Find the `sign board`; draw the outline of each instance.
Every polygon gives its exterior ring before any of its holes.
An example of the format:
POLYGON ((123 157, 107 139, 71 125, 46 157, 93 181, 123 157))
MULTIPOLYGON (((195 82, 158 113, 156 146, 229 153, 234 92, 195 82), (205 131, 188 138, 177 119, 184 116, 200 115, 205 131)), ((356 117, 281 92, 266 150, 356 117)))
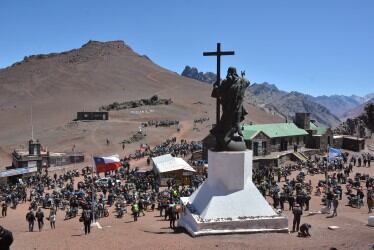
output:
POLYGON ((182 175, 185 176, 189 176, 193 175, 193 172, 183 172, 182 175))

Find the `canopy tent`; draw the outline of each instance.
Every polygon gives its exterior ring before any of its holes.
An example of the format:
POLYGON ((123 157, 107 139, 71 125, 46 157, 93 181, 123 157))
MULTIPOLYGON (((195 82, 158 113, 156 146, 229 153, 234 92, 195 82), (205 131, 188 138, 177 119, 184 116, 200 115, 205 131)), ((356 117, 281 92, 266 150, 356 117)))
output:
POLYGON ((158 173, 162 173, 180 170, 192 172, 196 172, 188 163, 181 158, 177 157, 174 157, 170 154, 160 156, 152 158, 154 170, 158 173))
POLYGON ((0 172, 0 177, 7 177, 19 175, 23 174, 32 173, 37 171, 37 167, 32 167, 28 168, 21 168, 11 169, 3 171, 0 172))

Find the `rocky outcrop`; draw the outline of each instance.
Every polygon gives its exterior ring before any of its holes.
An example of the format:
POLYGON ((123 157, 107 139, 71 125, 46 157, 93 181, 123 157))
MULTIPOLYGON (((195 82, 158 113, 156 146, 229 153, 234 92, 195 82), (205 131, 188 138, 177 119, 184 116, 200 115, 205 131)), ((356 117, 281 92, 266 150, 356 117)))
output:
POLYGON ((372 132, 374 131, 374 103, 368 102, 364 108, 364 111, 358 116, 354 118, 349 118, 344 122, 334 129, 334 133, 337 134, 343 134, 362 137, 370 137, 372 132))
POLYGON ((333 132, 334 134, 343 135, 349 135, 354 136, 365 137, 366 135, 366 127, 364 122, 358 117, 354 118, 349 118, 334 129, 333 132))
POLYGON ((199 72, 197 68, 188 66, 186 66, 181 75, 185 77, 191 78, 197 80, 208 83, 212 83, 216 82, 216 74, 215 74, 211 72, 202 73, 204 72, 199 72))
POLYGON ((156 95, 155 95, 150 98, 131 101, 119 103, 117 102, 104 106, 100 107, 100 111, 122 110, 125 109, 135 108, 143 106, 168 105, 172 103, 171 99, 161 99, 156 95))

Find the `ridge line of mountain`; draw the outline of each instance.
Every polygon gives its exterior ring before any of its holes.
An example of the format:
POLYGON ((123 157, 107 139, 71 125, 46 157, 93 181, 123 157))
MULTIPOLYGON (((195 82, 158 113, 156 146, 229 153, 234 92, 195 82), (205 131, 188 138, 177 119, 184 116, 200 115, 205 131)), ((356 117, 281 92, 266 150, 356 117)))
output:
MULTIPOLYGON (((361 113, 365 104, 374 100, 374 92, 361 97, 356 95, 347 96, 343 95, 328 95, 314 96, 295 91, 288 92, 283 90, 278 89, 276 85, 265 82, 252 84, 248 90, 251 93, 248 101, 258 106, 271 112, 275 110, 282 116, 287 117, 294 112, 301 111, 310 112, 315 118, 319 117, 320 122, 330 126, 337 125, 340 121, 350 117, 354 117, 361 113), (291 107, 289 102, 299 103, 302 107, 291 107), (277 103, 277 108, 275 108, 274 102, 277 103), (315 108, 311 108, 314 104, 315 108), (283 101, 280 100, 282 97, 283 101), (322 114, 317 114, 319 112, 322 114)), ((200 72, 196 67, 186 66, 181 75, 198 80, 202 82, 211 83, 215 82, 216 76, 213 72, 200 72)))

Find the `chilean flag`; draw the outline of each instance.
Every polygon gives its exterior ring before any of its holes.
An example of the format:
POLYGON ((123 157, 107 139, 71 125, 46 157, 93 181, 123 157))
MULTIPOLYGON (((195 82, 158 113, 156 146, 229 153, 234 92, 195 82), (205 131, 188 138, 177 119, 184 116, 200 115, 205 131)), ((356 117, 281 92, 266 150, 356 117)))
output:
POLYGON ((121 166, 120 160, 118 155, 111 155, 113 156, 103 157, 98 157, 94 156, 93 158, 94 160, 94 165, 96 173, 99 173, 114 170, 118 170, 121 166))

